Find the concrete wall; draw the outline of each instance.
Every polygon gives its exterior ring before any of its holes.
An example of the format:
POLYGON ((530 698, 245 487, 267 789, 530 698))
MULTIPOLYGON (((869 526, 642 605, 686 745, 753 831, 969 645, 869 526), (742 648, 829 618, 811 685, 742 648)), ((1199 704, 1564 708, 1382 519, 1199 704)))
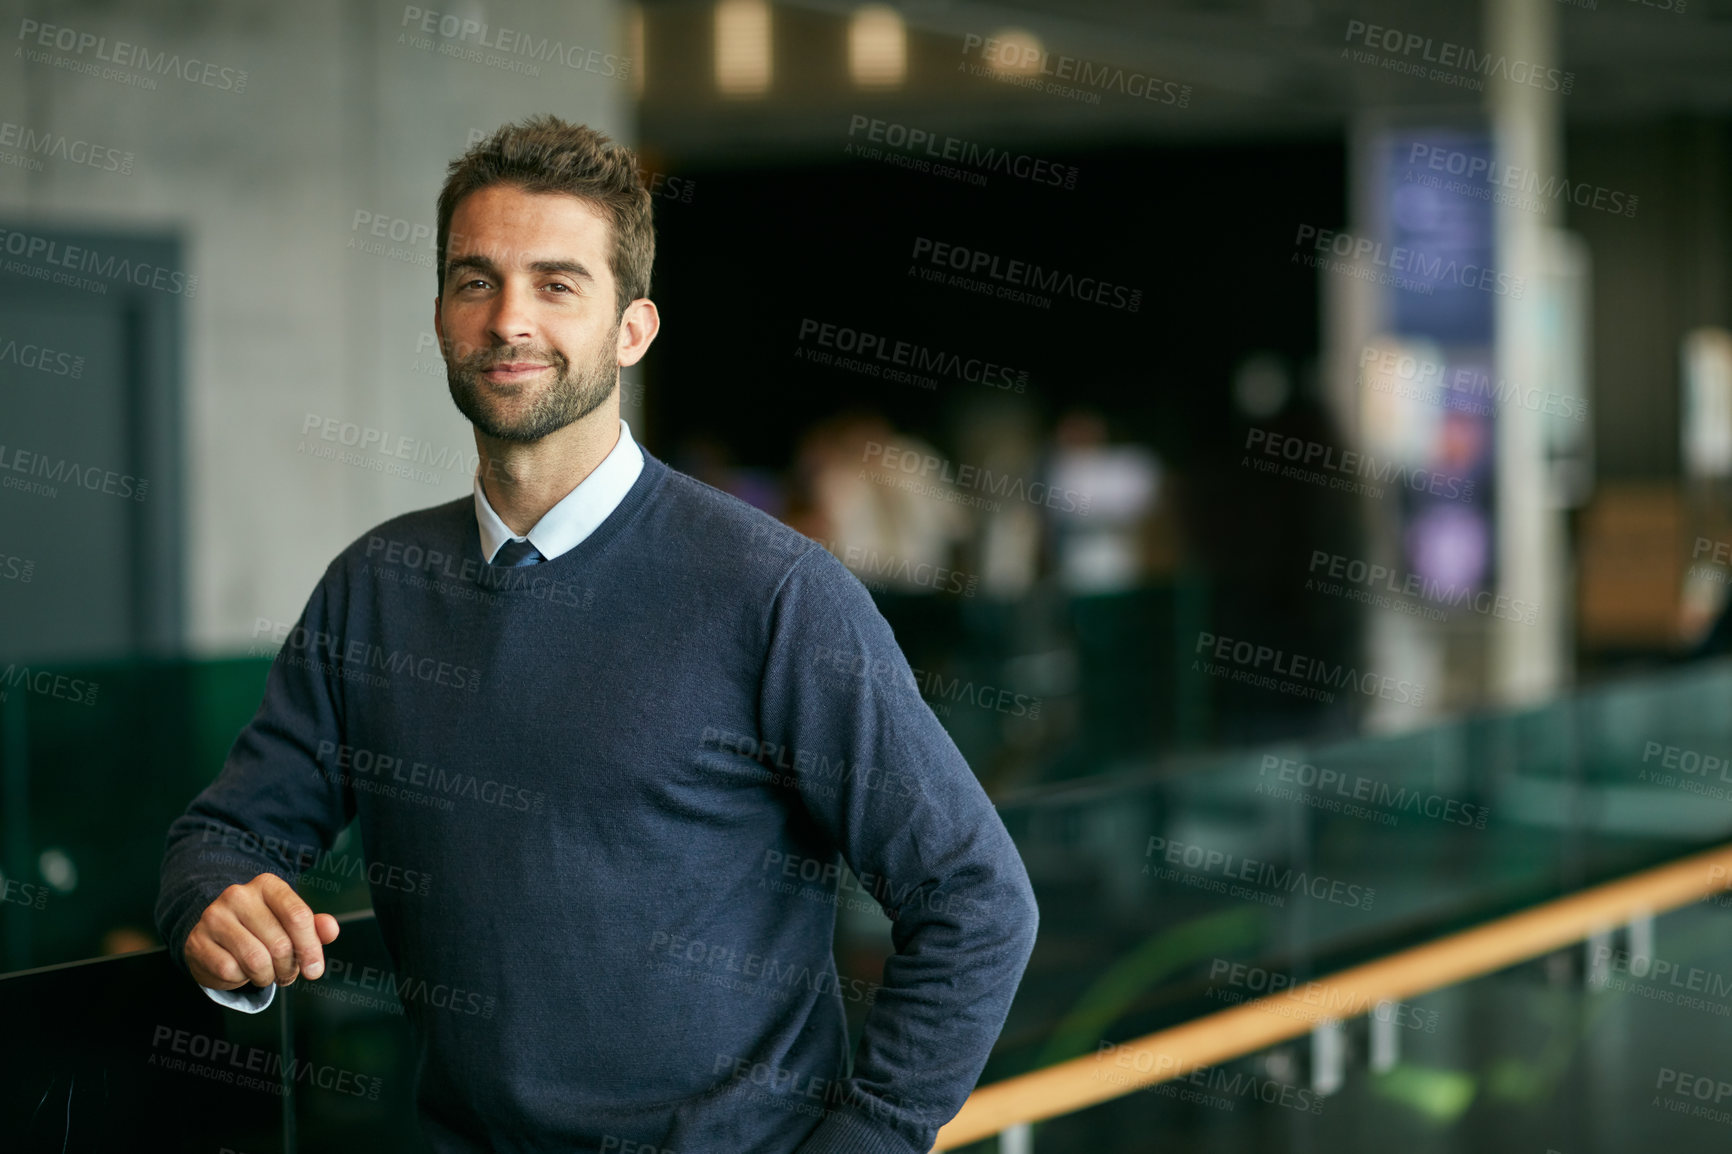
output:
POLYGON ((467 494, 475 443, 449 399, 436 349, 417 346, 431 329, 434 201, 447 164, 477 132, 534 112, 553 112, 629 140, 631 94, 622 11, 610 1, 428 5, 453 18, 425 32, 418 8, 388 1, 260 2, 24 3, 0 0, 0 27, 8 40, 0 73, 0 122, 131 153, 130 172, 108 171, 51 154, 0 166, 0 215, 13 222, 179 232, 198 290, 185 304, 184 491, 159 495, 183 503, 187 527, 187 646, 194 653, 235 651, 251 644, 256 618, 292 622, 331 556, 369 527, 390 516, 467 494), (321 436, 326 421, 352 438, 376 429, 424 463, 369 450, 358 465, 317 458, 304 450, 343 448, 321 436), (430 473, 431 481, 379 471, 392 463, 430 473))

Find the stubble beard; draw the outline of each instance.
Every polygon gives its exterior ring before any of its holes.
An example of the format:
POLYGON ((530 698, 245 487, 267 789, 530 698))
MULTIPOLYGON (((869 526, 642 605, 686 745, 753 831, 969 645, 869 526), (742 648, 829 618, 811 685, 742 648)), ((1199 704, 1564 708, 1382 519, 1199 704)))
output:
POLYGON ((588 363, 573 367, 569 359, 556 350, 517 345, 484 349, 461 358, 446 354, 448 390, 457 409, 480 430, 495 440, 517 443, 532 443, 588 415, 605 402, 617 386, 618 368, 615 348, 619 327, 617 321, 588 363), (521 413, 508 417, 492 393, 494 387, 481 376, 484 370, 512 361, 530 361, 552 365, 555 376, 545 383, 519 385, 518 389, 535 388, 541 390, 521 413))

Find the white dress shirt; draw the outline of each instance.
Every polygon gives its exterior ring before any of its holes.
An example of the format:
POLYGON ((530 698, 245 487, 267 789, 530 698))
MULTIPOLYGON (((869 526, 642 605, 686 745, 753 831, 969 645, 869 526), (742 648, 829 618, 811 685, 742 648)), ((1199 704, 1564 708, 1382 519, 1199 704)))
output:
POLYGON ((478 469, 474 482, 474 499, 483 555, 490 563, 506 540, 527 540, 549 561, 585 540, 617 507, 642 471, 644 458, 622 417, 618 440, 608 455, 579 485, 547 511, 524 537, 516 537, 500 519, 486 498, 478 469))
MULTIPOLYGON (((601 463, 537 521, 525 537, 516 537, 502 521, 487 500, 478 468, 473 483, 473 497, 482 553, 489 563, 507 540, 527 540, 549 561, 581 543, 617 508, 642 471, 644 459, 624 418, 620 419, 618 441, 601 463)), ((249 1013, 261 1012, 273 1003, 276 984, 261 987, 246 985, 229 991, 200 987, 221 1006, 249 1013)))

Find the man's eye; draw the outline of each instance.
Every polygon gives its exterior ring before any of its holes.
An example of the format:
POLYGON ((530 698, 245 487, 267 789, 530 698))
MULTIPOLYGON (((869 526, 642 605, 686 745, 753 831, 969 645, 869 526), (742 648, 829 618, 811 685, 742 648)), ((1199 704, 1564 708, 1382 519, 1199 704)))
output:
POLYGON ((564 293, 571 293, 570 287, 562 282, 550 282, 547 287, 551 289, 557 289, 564 293))

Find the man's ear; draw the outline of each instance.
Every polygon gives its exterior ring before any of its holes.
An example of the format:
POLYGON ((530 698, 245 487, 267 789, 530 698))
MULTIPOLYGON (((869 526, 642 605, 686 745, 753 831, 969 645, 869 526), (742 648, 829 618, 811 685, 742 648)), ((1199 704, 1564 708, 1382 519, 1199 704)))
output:
POLYGON ((617 363, 624 368, 635 365, 645 354, 659 331, 660 323, 659 312, 653 301, 646 297, 631 301, 622 314, 617 345, 617 363))

